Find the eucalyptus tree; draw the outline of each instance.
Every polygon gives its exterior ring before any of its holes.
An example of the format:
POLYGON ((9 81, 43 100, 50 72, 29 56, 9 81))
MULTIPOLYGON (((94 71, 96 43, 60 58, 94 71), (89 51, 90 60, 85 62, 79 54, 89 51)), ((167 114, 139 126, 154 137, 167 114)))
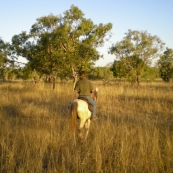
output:
POLYGON ((144 73, 146 68, 144 67, 149 66, 150 66, 151 62, 156 58, 158 58, 162 51, 164 44, 160 39, 160 38, 154 35, 155 36, 153 36, 146 31, 128 30, 128 31, 123 39, 115 44, 113 44, 108 53, 115 54, 116 58, 119 61, 115 61, 112 70, 116 76, 118 73, 121 77, 125 77, 129 79, 131 82, 135 82, 140 83, 140 80, 144 73))
POLYGON ((6 63, 8 59, 7 56, 7 50, 8 46, 0 37, 0 67, 2 67, 4 63, 6 63))
POLYGON ((159 62, 158 60, 159 67, 160 77, 166 82, 170 82, 171 79, 173 79, 173 49, 166 48, 166 50, 160 58, 159 62))
POLYGON ((32 25, 30 32, 28 35, 24 32, 18 35, 13 37, 13 44, 14 50, 18 51, 18 55, 25 57, 29 61, 28 65, 33 69, 35 69, 38 73, 42 74, 46 74, 52 76, 58 76, 64 78, 70 74, 72 68, 76 71, 89 69, 94 63, 97 60, 102 56, 97 50, 97 48, 103 45, 106 40, 111 35, 108 35, 112 27, 112 23, 95 25, 92 20, 84 18, 83 12, 77 7, 72 5, 70 9, 64 12, 63 15, 56 16, 52 14, 38 18, 36 23, 32 25))
POLYGON ((9 43, 5 43, 0 37, 0 74, 3 81, 5 81, 6 76, 8 72, 7 68, 10 66, 10 60, 8 59, 9 49, 9 43))

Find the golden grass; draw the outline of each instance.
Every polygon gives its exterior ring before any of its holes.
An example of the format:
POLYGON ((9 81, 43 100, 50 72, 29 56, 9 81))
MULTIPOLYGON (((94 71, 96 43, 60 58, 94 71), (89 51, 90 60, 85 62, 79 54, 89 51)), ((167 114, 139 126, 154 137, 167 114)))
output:
POLYGON ((71 173, 75 172, 90 173, 125 173, 146 173, 173 172, 173 85, 159 82, 153 83, 142 83, 140 87, 132 86, 126 83, 117 83, 113 82, 108 85, 102 86, 99 81, 94 84, 99 87, 97 107, 97 113, 100 118, 98 121, 92 122, 88 138, 84 143, 77 142, 75 147, 74 142, 69 136, 69 116, 67 107, 70 101, 77 97, 72 91, 72 85, 68 84, 64 85, 57 85, 55 90, 52 90, 51 86, 43 84, 35 85, 31 83, 12 83, 0 84, 0 145, 0 172, 5 173, 24 173, 28 172, 39 173, 71 173))

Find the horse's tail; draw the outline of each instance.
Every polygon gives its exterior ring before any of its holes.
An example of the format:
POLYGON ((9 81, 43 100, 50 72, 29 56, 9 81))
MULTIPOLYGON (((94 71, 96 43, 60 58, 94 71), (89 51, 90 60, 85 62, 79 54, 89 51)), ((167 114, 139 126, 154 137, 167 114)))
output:
POLYGON ((75 132, 76 126, 77 111, 77 102, 73 102, 75 103, 72 103, 70 113, 71 118, 70 125, 70 130, 72 136, 75 132))

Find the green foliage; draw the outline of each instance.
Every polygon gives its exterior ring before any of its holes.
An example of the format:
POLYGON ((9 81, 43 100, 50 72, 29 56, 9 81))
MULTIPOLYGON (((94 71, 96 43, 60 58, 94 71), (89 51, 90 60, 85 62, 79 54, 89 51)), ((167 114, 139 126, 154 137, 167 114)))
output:
POLYGON ((8 72, 7 68, 10 66, 10 60, 8 59, 8 55, 9 51, 8 53, 9 44, 4 42, 1 38, 0 41, 0 75, 3 81, 7 80, 8 72))
POLYGON ((9 61, 7 56, 8 54, 8 45, 9 47, 8 43, 5 43, 1 38, 0 41, 0 68, 4 68, 5 66, 8 62, 9 61))
POLYGON ((90 78, 93 79, 104 79, 109 80, 113 78, 113 74, 110 69, 111 68, 105 67, 96 67, 92 69, 89 75, 90 78))
POLYGON ((158 57, 160 54, 164 44, 157 36, 152 36, 145 31, 146 32, 140 31, 136 31, 128 30, 128 34, 127 32, 126 35, 122 40, 122 41, 118 42, 111 47, 109 51, 111 54, 115 54, 116 58, 120 61, 115 61, 111 70, 112 70, 115 77, 124 77, 128 79, 128 80, 132 82, 136 82, 139 84, 141 78, 145 76, 144 73, 150 68, 147 68, 150 64, 153 59, 158 57))
POLYGON ((160 77, 166 82, 170 82, 171 80, 172 78, 173 80, 173 50, 168 48, 167 48, 163 55, 160 58, 159 63, 158 61, 159 67, 160 77))
MULTIPOLYGON (((112 73, 113 71, 113 76, 117 78, 124 78, 128 79, 129 82, 136 82, 136 72, 137 74, 139 69, 140 71, 140 66, 135 69, 133 69, 129 68, 129 67, 126 62, 126 59, 122 59, 121 61, 117 61, 115 60, 111 69, 112 73)), ((153 81, 154 79, 159 77, 159 73, 157 68, 152 67, 145 65, 143 71, 141 78, 142 79, 153 81)), ((135 61, 136 60, 132 61, 135 62, 135 61)))
POLYGON ((159 69, 154 67, 145 66, 144 71, 144 72, 141 78, 145 80, 152 81, 153 81, 157 78, 159 78, 159 69))
POLYGON ((16 76, 17 74, 17 78, 25 80, 32 79, 33 79, 33 70, 32 70, 26 66, 27 67, 22 68, 18 70, 16 76))
POLYGON ((119 61, 115 60, 112 67, 111 66, 111 70, 113 73, 114 77, 120 77, 118 78, 127 77, 128 67, 125 62, 123 58, 121 61, 119 61))
POLYGON ((24 31, 20 34, 13 37, 12 42, 12 48, 16 54, 26 58, 29 62, 29 66, 30 66, 32 70, 36 70, 41 75, 45 74, 51 76, 57 76, 63 78, 70 75, 72 66, 77 72, 84 69, 89 69, 93 66, 94 62, 100 58, 101 56, 97 50, 98 47, 103 45, 105 41, 107 34, 112 28, 112 23, 95 25, 90 19, 84 18, 83 12, 77 7, 72 5, 71 8, 63 13, 64 15, 57 16, 51 15, 38 18, 36 23, 32 25, 29 36, 24 31))

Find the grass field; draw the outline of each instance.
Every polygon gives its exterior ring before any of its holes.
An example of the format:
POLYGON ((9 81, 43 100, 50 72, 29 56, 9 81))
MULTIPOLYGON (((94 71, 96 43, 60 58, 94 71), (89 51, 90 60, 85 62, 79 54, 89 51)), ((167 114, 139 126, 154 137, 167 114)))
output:
POLYGON ((104 86, 98 81, 93 83, 99 88, 97 106, 97 114, 100 119, 91 123, 90 131, 87 140, 82 143, 78 141, 76 146, 69 135, 69 125, 70 119, 67 108, 70 101, 78 96, 72 92, 72 84, 57 85, 54 91, 51 86, 40 83, 41 84, 25 83, 21 82, 0 84, 0 172, 3 173, 164 173, 173 173, 173 84, 166 84, 161 82, 145 83, 141 83, 140 87, 133 86, 127 83, 119 83, 113 82, 104 86))

